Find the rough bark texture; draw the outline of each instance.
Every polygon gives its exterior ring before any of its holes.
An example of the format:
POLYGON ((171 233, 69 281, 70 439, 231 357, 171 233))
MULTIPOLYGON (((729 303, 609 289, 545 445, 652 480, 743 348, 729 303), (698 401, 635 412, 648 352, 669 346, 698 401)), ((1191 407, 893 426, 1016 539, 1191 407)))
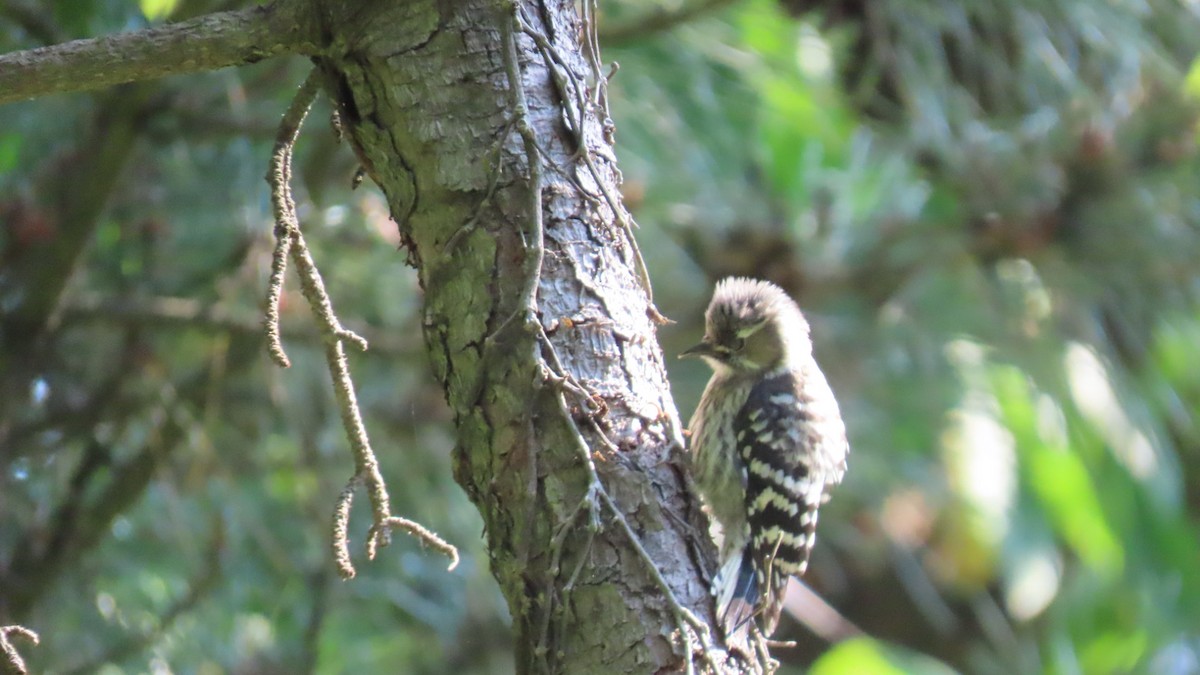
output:
POLYGON ((443 384, 457 424, 456 477, 484 516, 493 572, 507 597, 517 632, 517 665, 520 672, 643 673, 683 670, 686 658, 701 662, 699 645, 686 655, 679 622, 646 561, 592 487, 579 440, 585 439, 603 484, 680 603, 708 622, 711 609, 696 550, 706 539, 698 512, 684 487, 680 427, 655 334, 652 304, 640 281, 634 243, 602 193, 618 194, 619 173, 595 106, 583 111, 583 136, 596 172, 590 171, 569 127, 579 111, 561 97, 563 77, 584 82, 591 72, 579 45, 583 30, 572 2, 529 2, 516 11, 545 42, 540 47, 504 3, 480 1, 378 3, 326 4, 327 16, 355 16, 355 25, 338 27, 333 47, 320 62, 360 158, 388 199, 425 289, 424 330, 434 371, 443 384), (527 110, 523 113, 513 90, 505 57, 506 25, 515 28, 516 53, 527 110), (588 396, 557 380, 557 374, 582 385, 588 396), (530 139, 541 176, 531 169, 530 139), (543 240, 534 241, 540 216, 543 240))

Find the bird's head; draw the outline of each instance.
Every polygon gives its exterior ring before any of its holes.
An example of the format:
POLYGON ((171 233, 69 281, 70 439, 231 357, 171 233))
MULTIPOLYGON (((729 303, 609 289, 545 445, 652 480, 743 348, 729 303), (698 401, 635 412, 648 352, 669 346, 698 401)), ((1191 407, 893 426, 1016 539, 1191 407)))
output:
POLYGON ((718 373, 749 375, 765 372, 810 355, 812 350, 808 324, 797 306, 782 289, 768 282, 744 278, 731 277, 718 282, 706 313, 706 326, 704 338, 699 344, 683 352, 680 357, 701 357, 718 373))

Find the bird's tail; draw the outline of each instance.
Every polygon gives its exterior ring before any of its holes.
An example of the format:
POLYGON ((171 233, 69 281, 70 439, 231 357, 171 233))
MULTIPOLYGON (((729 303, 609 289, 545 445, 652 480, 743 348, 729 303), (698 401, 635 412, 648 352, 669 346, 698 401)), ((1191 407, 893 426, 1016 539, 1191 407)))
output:
POLYGON ((717 618, 727 638, 733 635, 747 624, 753 617, 760 597, 759 586, 752 558, 751 549, 748 545, 740 551, 732 553, 722 564, 713 583, 713 593, 715 597, 717 618))

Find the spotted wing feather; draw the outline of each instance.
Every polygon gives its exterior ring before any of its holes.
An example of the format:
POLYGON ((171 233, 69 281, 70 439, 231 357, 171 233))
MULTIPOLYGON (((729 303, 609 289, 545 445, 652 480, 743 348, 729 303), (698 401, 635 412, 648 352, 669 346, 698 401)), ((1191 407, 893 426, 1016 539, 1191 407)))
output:
POLYGON ((750 548, 756 570, 765 632, 771 635, 777 624, 789 575, 803 575, 814 545, 818 509, 829 486, 840 481, 845 465, 846 444, 844 428, 833 396, 819 370, 814 373, 796 369, 783 371, 761 380, 751 391, 746 402, 733 421, 739 454, 746 472, 746 508, 751 539, 750 548))

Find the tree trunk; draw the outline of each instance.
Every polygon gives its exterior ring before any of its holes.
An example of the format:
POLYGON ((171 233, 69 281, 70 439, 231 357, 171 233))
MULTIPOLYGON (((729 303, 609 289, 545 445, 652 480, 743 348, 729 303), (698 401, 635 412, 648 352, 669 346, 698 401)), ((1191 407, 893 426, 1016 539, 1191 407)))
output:
MULTIPOLYGON (((425 289, 424 330, 431 360, 457 425, 456 476, 485 520, 493 573, 508 601, 517 632, 518 672, 639 673, 679 671, 704 660, 699 638, 680 632, 685 623, 667 594, 711 626, 711 608, 703 566, 712 562, 702 517, 685 486, 680 425, 655 335, 656 316, 623 206, 597 62, 585 58, 584 26, 572 2, 427 2, 367 3, 336 15, 357 17, 333 37, 339 51, 319 59, 345 126, 367 171, 385 193, 425 289)), ((711 662, 735 665, 717 648, 711 662)))

